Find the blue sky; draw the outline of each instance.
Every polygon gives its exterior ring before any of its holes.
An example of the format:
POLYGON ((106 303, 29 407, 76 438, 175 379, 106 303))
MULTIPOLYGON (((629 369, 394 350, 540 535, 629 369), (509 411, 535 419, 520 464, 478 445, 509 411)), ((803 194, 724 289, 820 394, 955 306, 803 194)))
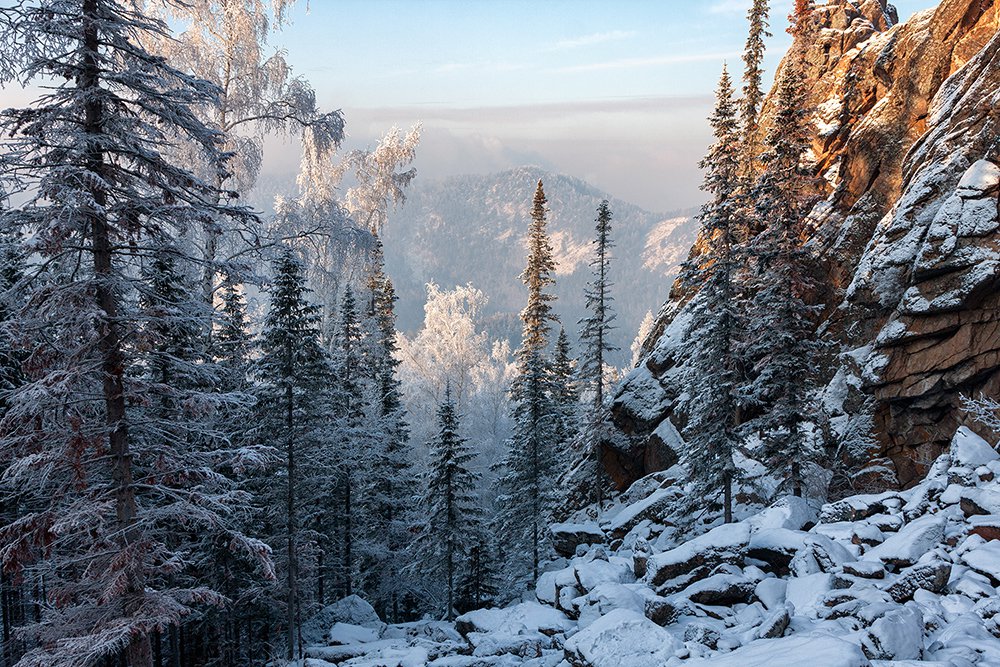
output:
MULTIPOLYGON (((706 117, 723 60, 739 71, 749 0, 502 0, 310 0, 308 11, 303 1, 291 12, 292 21, 275 39, 297 72, 311 81, 324 108, 343 108, 353 144, 366 145, 392 124, 407 126, 422 120, 425 131, 417 163, 419 178, 437 178, 460 173, 481 173, 529 162, 586 179, 601 188, 653 210, 666 211, 699 203, 697 162, 709 139, 706 117)), ((767 66, 773 67, 789 43, 783 27, 792 0, 774 0, 767 66)), ((932 0, 897 1, 901 19, 936 3, 932 0)), ((291 167, 292 157, 273 150, 266 169, 276 174, 291 167)))

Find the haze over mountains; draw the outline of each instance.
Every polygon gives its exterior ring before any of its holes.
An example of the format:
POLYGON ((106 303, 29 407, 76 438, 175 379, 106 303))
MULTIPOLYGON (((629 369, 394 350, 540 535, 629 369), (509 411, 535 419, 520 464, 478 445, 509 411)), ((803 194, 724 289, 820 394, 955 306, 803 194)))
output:
POLYGON ((446 289, 471 282, 491 298, 485 313, 488 331, 495 337, 508 336, 516 346, 520 333, 518 315, 525 301, 525 289, 519 278, 527 255, 524 240, 534 188, 541 178, 550 207, 549 228, 558 266, 554 291, 558 297, 556 310, 575 343, 579 319, 584 316, 584 288, 591 277, 590 268, 596 209, 601 200, 608 197, 614 215, 612 279, 618 317, 615 344, 623 350, 613 362, 620 365, 628 361, 628 348, 647 310, 655 313, 663 302, 680 262, 685 258, 698 230, 691 210, 662 214, 649 212, 633 204, 612 197, 579 179, 526 166, 494 174, 459 176, 437 181, 418 177, 409 190, 406 204, 392 215, 384 233, 387 268, 398 289, 398 328, 409 333, 420 327, 426 282, 434 282, 446 289))

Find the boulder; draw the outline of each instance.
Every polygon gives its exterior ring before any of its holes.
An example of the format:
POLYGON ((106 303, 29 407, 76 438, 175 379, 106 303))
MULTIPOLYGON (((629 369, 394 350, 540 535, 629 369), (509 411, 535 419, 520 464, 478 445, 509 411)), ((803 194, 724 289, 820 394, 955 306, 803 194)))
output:
POLYGON ((630 610, 618 609, 601 618, 568 639, 564 645, 565 660, 574 667, 660 667, 669 660, 682 645, 674 636, 642 615, 630 610))
POLYGON ((711 569, 723 563, 742 564, 750 537, 750 526, 744 523, 738 523, 719 526, 675 548, 650 557, 647 566, 646 581, 656 588, 669 580, 688 574, 700 568, 711 569))
POLYGON ((602 544, 605 540, 604 533, 596 523, 590 522, 586 523, 556 523, 551 525, 549 529, 551 535, 553 547, 558 554, 567 558, 573 557, 580 545, 602 544))
POLYGON ((936 515, 928 515, 913 521, 906 525, 897 533, 892 535, 881 544, 864 553, 863 560, 878 560, 891 565, 904 567, 916 563, 919 558, 943 541, 944 537, 945 517, 936 515))
POLYGON ((903 570, 898 577, 885 589, 895 602, 902 603, 912 599, 916 590, 925 590, 935 593, 943 593, 948 583, 951 573, 951 564, 943 561, 936 561, 929 563, 922 563, 903 570))

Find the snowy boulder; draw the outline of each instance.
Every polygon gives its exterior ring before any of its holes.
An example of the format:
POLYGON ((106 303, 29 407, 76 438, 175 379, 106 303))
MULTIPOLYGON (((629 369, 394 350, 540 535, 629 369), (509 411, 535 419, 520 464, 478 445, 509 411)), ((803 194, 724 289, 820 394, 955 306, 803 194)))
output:
POLYGON ((750 539, 750 526, 745 523, 721 525, 677 547, 653 556, 648 560, 646 579, 652 586, 657 587, 668 581, 684 575, 699 574, 703 576, 719 565, 725 563, 741 565, 750 539))
POLYGON ((767 564, 769 570, 778 574, 786 574, 790 563, 797 552, 805 546, 806 534, 800 531, 783 528, 772 528, 759 531, 751 535, 747 551, 747 557, 767 564))
POLYGON ((1000 514, 991 514, 989 515, 974 516, 969 519, 969 523, 972 527, 972 534, 977 535, 987 541, 994 540, 1000 540, 1000 514))
POLYGON ((993 193, 1000 188, 1000 166, 987 160, 978 160, 963 175, 956 190, 958 195, 964 198, 981 198, 993 193))
POLYGON ((329 631, 328 640, 329 645, 347 645, 372 642, 380 639, 380 634, 377 629, 346 623, 336 622, 329 631))
POLYGON ((330 630, 335 624, 342 623, 376 629, 381 631, 385 626, 372 606, 362 598, 356 595, 351 595, 325 607, 302 625, 302 635, 304 643, 308 645, 326 643, 330 630))
POLYGON ((760 640, 727 654, 703 660, 691 660, 685 663, 689 667, 774 667, 779 665, 783 667, 868 667, 872 665, 858 645, 827 635, 818 633, 797 635, 784 638, 760 640))
POLYGON ((868 518, 875 515, 885 513, 890 506, 899 501, 899 495, 895 492, 886 492, 881 494, 870 494, 854 496, 823 505, 820 512, 820 520, 824 523, 833 523, 843 521, 856 521, 868 518))
POLYGON ((908 566, 916 563, 919 558, 939 544, 943 540, 946 520, 944 516, 928 515, 917 519, 904 526, 899 532, 889 537, 886 541, 870 550, 862 556, 864 560, 880 560, 885 563, 897 566, 908 566))
POLYGON ((975 469, 992 461, 1000 459, 1000 454, 983 439, 966 426, 962 426, 957 431, 952 441, 950 451, 952 459, 954 463, 971 469, 975 469))
POLYGON ((493 633, 509 635, 515 635, 535 632, 550 636, 558 633, 565 632, 573 627, 573 623, 561 611, 533 602, 524 602, 512 607, 500 609, 494 608, 475 610, 459 616, 456 620, 456 628, 464 637, 472 633, 493 633))
POLYGON ((679 595, 699 604, 711 606, 732 606, 737 604, 749 602, 757 583, 740 574, 719 573, 696 581, 684 589, 679 595))
POLYGON ((783 607, 785 600, 787 580, 778 578, 767 578, 756 584, 754 593, 756 598, 762 603, 767 610, 773 611, 783 607))
POLYGON ((817 522, 818 516, 817 509, 805 498, 793 496, 788 496, 779 499, 767 508, 746 520, 754 533, 767 530, 776 529, 802 530, 807 529, 817 522))
POLYGON ((615 583, 603 583, 585 595, 579 597, 572 602, 577 611, 579 627, 583 628, 605 615, 616 609, 627 609, 645 615, 645 599, 635 590, 624 585, 615 583))
POLYGON ((604 533, 596 523, 592 522, 585 523, 560 523, 552 524, 549 529, 552 539, 553 547, 558 554, 564 557, 569 558, 574 556, 578 546, 583 545, 600 544, 604 542, 604 533))
POLYGON ((624 609, 618 609, 599 619, 567 640, 564 646, 565 658, 573 667, 660 667, 667 662, 682 645, 674 636, 639 613, 624 609))
POLYGON ((615 539, 622 539, 636 526, 643 521, 662 522, 676 499, 675 492, 671 489, 658 489, 648 496, 627 506, 615 515, 607 526, 608 533, 615 539))
POLYGON ((865 579, 883 579, 885 576, 885 569, 883 564, 878 561, 857 561, 845 563, 841 566, 843 573, 852 576, 865 579))
MULTIPOLYGON (((975 571, 989 577, 994 586, 1000 584, 1000 541, 989 541, 974 546, 968 551, 962 554, 961 558, 964 563, 975 571)), ((974 537, 969 540, 977 540, 980 538, 974 537)))
POLYGON ((903 570, 895 581, 885 589, 895 602, 901 603, 912 599, 917 590, 924 590, 936 593, 943 593, 951 576, 951 564, 943 561, 933 561, 928 563, 921 563, 903 570))
POLYGON ((815 608, 820 604, 822 599, 833 587, 833 575, 822 573, 818 573, 799 577, 794 577, 788 580, 786 591, 786 600, 792 604, 797 615, 815 616, 815 608))
POLYGON ((594 554, 588 554, 588 559, 576 559, 573 564, 573 568, 578 588, 584 592, 588 592, 605 583, 619 584, 624 583, 631 583, 635 580, 631 560, 615 556, 609 558, 593 557, 594 554))
POLYGON ((870 659, 887 660, 916 660, 921 658, 923 653, 923 616, 915 606, 910 605, 890 612, 875 621, 868 629, 862 640, 862 646, 865 653, 870 659))
POLYGON ((959 504, 963 514, 967 517, 978 515, 1000 514, 1000 492, 981 488, 966 488, 961 491, 960 496, 959 504))

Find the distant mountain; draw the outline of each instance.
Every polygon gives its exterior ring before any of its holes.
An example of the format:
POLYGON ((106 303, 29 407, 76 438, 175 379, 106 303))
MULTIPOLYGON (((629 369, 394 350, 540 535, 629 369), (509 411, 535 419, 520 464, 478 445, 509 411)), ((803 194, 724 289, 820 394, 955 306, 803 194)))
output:
POLYGON ((695 238, 697 227, 690 211, 661 215, 609 196, 580 179, 549 173, 534 167, 522 167, 495 174, 455 177, 440 181, 416 180, 409 191, 406 204, 391 217, 384 233, 387 266, 399 292, 399 327, 406 332, 420 328, 426 283, 433 281, 446 289, 469 282, 489 295, 488 326, 493 335, 509 337, 515 346, 519 341, 519 315, 527 294, 518 276, 524 267, 526 253, 525 238, 536 181, 542 179, 550 207, 549 230, 558 263, 555 292, 559 298, 555 308, 574 341, 580 318, 584 316, 584 287, 589 280, 596 209, 601 200, 608 197, 613 213, 613 235, 615 242, 611 276, 618 319, 615 344, 623 349, 617 362, 624 364, 630 344, 647 310, 658 311, 669 285, 695 238))

